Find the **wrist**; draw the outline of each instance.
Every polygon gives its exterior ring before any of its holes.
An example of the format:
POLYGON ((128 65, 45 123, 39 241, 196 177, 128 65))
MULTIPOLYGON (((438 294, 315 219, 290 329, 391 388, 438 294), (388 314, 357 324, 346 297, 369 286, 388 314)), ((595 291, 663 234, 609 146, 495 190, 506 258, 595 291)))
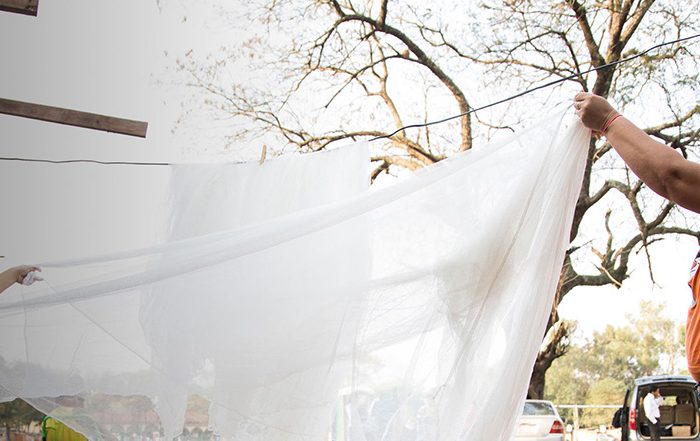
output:
POLYGON ((13 272, 13 277, 16 283, 21 284, 23 280, 23 273, 22 269, 18 267, 19 268, 15 268, 13 272))
POLYGON ((24 280, 29 272, 33 270, 31 269, 33 268, 23 265, 12 268, 10 271, 12 271, 12 276, 16 282, 16 283, 21 284, 25 281, 24 280))
POLYGON ((606 135, 609 130, 618 119, 622 117, 622 114, 618 113, 616 113, 616 114, 612 116, 606 121, 601 130, 602 135, 606 135))

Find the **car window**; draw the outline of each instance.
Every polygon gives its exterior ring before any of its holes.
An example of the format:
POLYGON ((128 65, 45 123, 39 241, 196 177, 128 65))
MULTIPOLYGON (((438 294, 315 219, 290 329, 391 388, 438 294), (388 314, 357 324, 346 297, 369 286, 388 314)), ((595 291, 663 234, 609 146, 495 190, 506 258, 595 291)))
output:
POLYGON ((525 402, 523 411, 523 415, 531 416, 557 415, 552 405, 548 403, 542 402, 525 402))
MULTIPOLYGON (((686 386, 675 386, 662 386, 660 392, 664 399, 664 404, 671 406, 679 404, 692 403, 692 390, 686 386)), ((650 392, 648 388, 640 389, 640 400, 643 400, 645 396, 650 392)))

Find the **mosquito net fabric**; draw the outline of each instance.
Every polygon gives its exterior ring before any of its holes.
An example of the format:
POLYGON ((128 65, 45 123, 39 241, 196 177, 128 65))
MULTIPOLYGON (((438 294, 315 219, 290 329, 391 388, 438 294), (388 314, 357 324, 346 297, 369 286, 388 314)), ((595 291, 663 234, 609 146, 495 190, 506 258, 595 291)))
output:
POLYGON ((367 149, 363 144, 294 159, 234 166, 174 166, 170 218, 163 243, 148 248, 44 265, 44 274, 50 286, 9 292, 0 298, 1 353, 0 380, 2 401, 20 397, 94 439, 115 439, 129 427, 153 427, 168 439, 181 433, 187 408, 197 399, 206 404, 206 424, 224 438, 234 440, 440 440, 508 440, 519 412, 555 293, 585 162, 589 132, 560 113, 508 138, 433 165, 393 185, 367 191, 367 149))

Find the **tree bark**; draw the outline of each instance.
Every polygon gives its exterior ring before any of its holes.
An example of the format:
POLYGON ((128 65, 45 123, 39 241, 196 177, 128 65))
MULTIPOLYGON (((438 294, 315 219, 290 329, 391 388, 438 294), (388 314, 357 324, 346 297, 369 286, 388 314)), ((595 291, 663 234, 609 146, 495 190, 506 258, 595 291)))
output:
POLYGON ((527 399, 543 399, 544 395, 545 382, 545 378, 546 372, 548 368, 540 367, 537 366, 540 362, 539 358, 535 368, 533 371, 528 388, 527 399))
POLYGON ((549 341, 539 353, 532 372, 527 395, 527 399, 543 399, 544 395, 546 373, 556 359, 566 354, 569 348, 569 337, 573 327, 567 322, 559 322, 553 327, 551 337, 549 341))

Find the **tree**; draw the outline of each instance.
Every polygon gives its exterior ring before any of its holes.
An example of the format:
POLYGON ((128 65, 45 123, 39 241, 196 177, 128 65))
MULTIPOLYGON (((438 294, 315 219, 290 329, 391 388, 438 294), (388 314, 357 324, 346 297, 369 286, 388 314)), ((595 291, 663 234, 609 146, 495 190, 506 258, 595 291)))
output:
POLYGON ((20 399, 16 399, 10 402, 0 403, 0 421, 4 422, 5 434, 5 439, 10 441, 10 434, 12 429, 20 429, 28 426, 33 422, 41 422, 44 416, 43 414, 22 400, 20 399))
POLYGON ((658 374, 677 374, 675 360, 680 356, 683 343, 680 339, 674 323, 662 316, 663 306, 644 301, 640 306, 641 314, 635 317, 628 317, 629 325, 624 327, 607 326, 604 331, 594 333, 592 341, 585 348, 585 365, 591 381, 598 381, 605 377, 620 380, 627 384, 631 384, 635 378, 658 374))
MULTIPOLYGON (((503 43, 489 47, 484 56, 476 59, 505 68, 516 68, 524 78, 533 74, 561 77, 581 71, 582 66, 598 67, 641 51, 644 43, 658 42, 661 37, 678 36, 684 32, 695 33, 698 23, 687 19, 681 3, 656 4, 653 0, 632 1, 580 2, 576 0, 568 0, 561 2, 543 2, 514 1, 494 10, 492 22, 503 43), (520 38, 508 39, 507 32, 515 32, 520 38)), ((568 250, 561 277, 561 281, 548 327, 552 331, 538 358, 531 382, 530 396, 541 396, 545 372, 554 360, 566 351, 567 340, 554 325, 559 322, 556 305, 577 286, 621 285, 630 273, 629 259, 633 252, 669 233, 697 235, 692 229, 674 219, 674 204, 651 197, 645 186, 624 168, 622 173, 602 173, 607 168, 616 166, 616 157, 609 155, 611 145, 592 139, 589 149, 587 168, 575 213, 571 236, 573 246, 568 250), (581 229, 612 190, 617 193, 619 205, 610 205, 601 220, 606 233, 604 237, 592 238, 592 243, 581 245, 585 235, 581 229), (638 230, 630 235, 613 216, 621 219, 627 211, 638 230), (576 267, 577 260, 593 263, 595 272, 583 271, 576 267)), ((666 106, 666 115, 658 115, 664 120, 647 128, 647 132, 686 154, 688 149, 697 145, 698 133, 691 124, 697 122, 698 108, 695 104, 680 103, 678 96, 695 74, 679 68, 678 81, 670 80, 669 65, 686 62, 696 63, 695 57, 684 55, 685 49, 680 46, 671 46, 637 61, 598 71, 594 79, 585 76, 577 80, 582 89, 604 96, 611 96, 624 107, 633 102, 637 105, 647 98, 666 106)))
MULTIPOLYGON (((191 75, 194 85, 207 93, 207 102, 232 121, 230 141, 260 138, 304 152, 321 150, 341 141, 388 136, 374 144, 374 177, 428 166, 484 140, 499 130, 508 130, 537 116, 526 109, 546 107, 554 95, 531 95, 526 105, 517 102, 475 115, 466 114, 473 106, 472 101, 494 98, 486 90, 515 92, 554 79, 560 79, 628 57, 661 40, 698 32, 700 7, 695 2, 640 0, 487 0, 477 3, 438 1, 300 0, 292 2, 259 0, 251 6, 249 38, 220 57, 181 59, 180 66, 191 75), (407 124, 459 113, 465 114, 451 123, 392 132, 407 124)), ((621 285, 630 274, 630 258, 643 249, 651 264, 649 245, 669 234, 699 235, 673 204, 653 196, 623 165, 604 140, 591 139, 586 170, 571 229, 571 246, 567 251, 543 345, 533 371, 528 396, 541 399, 545 389, 545 373, 568 349, 570 328, 556 313, 560 301, 579 286, 621 285)), ((697 66, 698 58, 678 43, 630 61, 567 81, 558 90, 568 100, 580 88, 610 98, 631 115, 648 105, 653 111, 638 115, 647 132, 686 155, 698 145, 697 66)))
MULTIPOLYGON (((552 368, 548 371, 545 397, 559 404, 591 404, 606 405, 622 403, 625 392, 633 383, 635 379, 644 376, 663 374, 679 374, 675 359, 682 355, 683 339, 674 322, 663 316, 663 306, 646 302, 640 305, 641 313, 637 316, 627 316, 626 326, 608 326, 602 331, 594 333, 590 341, 577 345, 572 345, 568 353, 554 362, 552 368)), ((607 410, 596 410, 585 413, 582 421, 584 425, 606 424, 611 412, 607 410)))
MULTIPOLYGON (((547 379, 545 391, 543 398, 551 401, 557 404, 575 404, 586 403, 589 391, 591 387, 591 381, 581 370, 577 361, 585 357, 583 347, 572 345, 566 355, 559 358, 554 362, 552 367, 547 372, 547 379)), ((568 423, 573 423, 574 419, 572 409, 559 409, 560 416, 568 423)))
MULTIPOLYGON (((594 405, 622 404, 626 388, 628 385, 620 380, 611 378, 604 378, 593 385, 590 390, 587 404, 594 405)), ((593 427, 601 425, 610 425, 611 419, 614 412, 609 409, 588 409, 588 411, 584 412, 581 419, 581 424, 585 427, 593 427)))

